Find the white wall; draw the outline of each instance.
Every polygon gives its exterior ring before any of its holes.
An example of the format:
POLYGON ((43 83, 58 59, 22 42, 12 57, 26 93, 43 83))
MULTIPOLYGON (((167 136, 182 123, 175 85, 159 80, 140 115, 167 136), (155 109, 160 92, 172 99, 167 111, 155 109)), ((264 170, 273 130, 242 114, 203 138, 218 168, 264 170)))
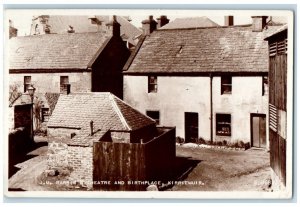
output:
MULTIPOLYGON (((214 116, 213 118, 214 130, 213 134, 217 140, 227 138, 223 136, 216 136, 216 123, 215 119, 216 117, 216 113, 227 113, 231 114, 231 126, 232 132, 231 136, 229 140, 233 142, 240 140, 246 142, 250 142, 251 137, 250 113, 266 114, 266 129, 268 129, 268 94, 262 96, 262 77, 260 76, 247 77, 233 76, 232 79, 232 94, 225 94, 221 95, 221 77, 213 77, 213 108, 214 116)), ((266 131, 266 135, 267 147, 269 142, 267 130, 266 131)))
POLYGON ((24 76, 31 76, 31 82, 34 86, 36 89, 36 93, 44 93, 48 92, 59 93, 60 91, 60 76, 68 76, 69 78, 69 82, 71 85, 71 92, 90 92, 91 90, 91 72, 80 72, 76 73, 31 73, 13 74, 9 74, 9 85, 18 85, 19 87, 20 92, 24 92, 24 76))
MULTIPOLYGON (((148 76, 134 76, 124 75, 124 101, 145 114, 147 110, 156 110, 160 112, 160 125, 169 126, 176 126, 176 136, 184 137, 184 112, 197 112, 199 120, 199 137, 210 140, 210 77, 178 77, 158 76, 157 82, 158 84, 158 89, 157 93, 148 93, 148 76)), ((262 96, 262 76, 252 77, 238 77, 236 76, 232 78, 232 94, 221 95, 221 77, 213 77, 213 134, 214 140, 221 140, 225 139, 233 142, 240 140, 246 142, 250 142, 251 138, 250 123, 250 113, 257 113, 266 114, 266 129, 268 129, 268 95, 262 96), (232 134, 230 137, 216 136, 215 121, 216 113, 230 113, 232 121, 232 134)), ((269 144, 267 132, 267 147, 269 144)))
POLYGON ((185 133, 184 128, 184 112, 198 112, 199 128, 199 136, 209 140, 210 136, 209 120, 210 112, 209 87, 210 81, 209 77, 157 77, 158 89, 157 93, 148 93, 148 76, 124 76, 124 101, 128 103, 135 108, 144 114, 148 110, 156 110, 160 112, 160 125, 167 126, 176 126, 176 136, 184 137, 185 133))

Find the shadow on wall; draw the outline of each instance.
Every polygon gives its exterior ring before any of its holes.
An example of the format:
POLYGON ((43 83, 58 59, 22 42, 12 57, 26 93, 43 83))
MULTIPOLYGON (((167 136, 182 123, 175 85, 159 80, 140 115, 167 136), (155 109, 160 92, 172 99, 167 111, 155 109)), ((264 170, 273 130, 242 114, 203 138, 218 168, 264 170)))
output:
POLYGON ((9 133, 9 143, 8 160, 9 164, 8 173, 8 178, 9 178, 13 175, 20 169, 14 166, 17 164, 23 162, 32 158, 36 156, 34 155, 28 155, 28 153, 40 147, 48 145, 47 144, 47 142, 36 142, 32 141, 27 133, 24 129, 25 128, 18 128, 13 131, 13 132, 9 133))

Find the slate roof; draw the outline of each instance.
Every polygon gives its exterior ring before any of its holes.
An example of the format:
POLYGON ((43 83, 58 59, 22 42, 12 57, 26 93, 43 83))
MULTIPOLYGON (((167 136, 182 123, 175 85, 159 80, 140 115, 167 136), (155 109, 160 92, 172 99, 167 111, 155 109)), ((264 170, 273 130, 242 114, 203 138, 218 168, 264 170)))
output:
POLYGON ((12 69, 87 69, 88 64, 97 52, 102 49, 105 44, 111 37, 100 33, 68 33, 66 34, 53 34, 29 36, 17 37, 11 38, 9 41, 9 68, 12 69))
MULTIPOLYGON (((101 25, 99 28, 96 24, 92 24, 90 19, 88 19, 93 16, 80 15, 50 15, 48 19, 48 23, 46 24, 50 25, 50 33, 62 34, 67 33, 67 31, 70 24, 74 29, 75 33, 98 32, 105 32, 107 31, 106 24, 110 22, 112 16, 106 15, 93 15, 94 18, 95 17, 102 21, 101 25)), ((121 26, 121 35, 124 34, 129 37, 128 40, 130 43, 135 45, 134 37, 138 35, 142 34, 142 31, 129 22, 128 19, 130 17, 117 16, 117 21, 121 26)), ((32 30, 31 35, 33 32, 32 30)))
POLYGON ((176 29, 156 30, 150 36, 146 38, 140 48, 137 48, 137 54, 133 53, 136 58, 129 58, 130 63, 127 62, 124 68, 124 74, 163 73, 172 73, 173 75, 177 73, 190 73, 213 72, 268 72, 268 43, 264 41, 264 37, 278 28, 278 26, 270 26, 262 32, 252 32, 251 24, 243 26, 220 27, 208 28, 176 29))
POLYGON ((177 18, 169 23, 158 29, 172 29, 189 28, 193 28, 210 27, 214 27, 221 26, 219 25, 210 19, 204 16, 200 17, 195 17, 181 18, 177 18))
POLYGON ((79 135, 77 135, 71 140, 77 140, 76 143, 83 142, 81 137, 86 138, 89 140, 93 137, 88 138, 90 132, 89 128, 90 120, 94 122, 94 132, 104 133, 108 130, 127 131, 136 130, 148 125, 155 124, 156 121, 145 115, 144 115, 128 105, 123 101, 112 94, 107 92, 94 92, 92 93, 77 93, 65 95, 60 95, 59 99, 47 125, 47 127, 62 128, 68 128, 81 129, 79 135))

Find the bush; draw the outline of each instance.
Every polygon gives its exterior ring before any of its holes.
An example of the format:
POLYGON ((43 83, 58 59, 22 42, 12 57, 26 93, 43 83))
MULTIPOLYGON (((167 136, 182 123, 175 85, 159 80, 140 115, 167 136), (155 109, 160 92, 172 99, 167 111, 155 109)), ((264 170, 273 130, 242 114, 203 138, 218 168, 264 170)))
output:
POLYGON ((226 140, 224 140, 222 141, 223 145, 223 146, 227 146, 227 144, 228 144, 226 140))
POLYGON ((240 148, 244 148, 245 146, 245 145, 243 141, 238 141, 238 147, 240 148))
POLYGON ((223 144, 223 142, 219 141, 217 142, 216 143, 217 146, 222 146, 223 144))
POLYGON ((184 143, 184 138, 177 136, 176 138, 176 142, 182 144, 180 143, 184 143))
POLYGON ((201 137, 199 137, 198 140, 198 142, 196 143, 201 144, 206 144, 206 140, 205 140, 201 137))
POLYGON ((40 129, 42 128, 34 130, 34 135, 43 136, 47 136, 47 129, 40 129))

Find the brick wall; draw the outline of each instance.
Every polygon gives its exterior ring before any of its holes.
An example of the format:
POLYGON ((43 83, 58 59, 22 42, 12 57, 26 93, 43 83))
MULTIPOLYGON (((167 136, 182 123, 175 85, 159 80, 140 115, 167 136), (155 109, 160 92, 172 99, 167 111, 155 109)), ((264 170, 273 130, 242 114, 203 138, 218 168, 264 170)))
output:
POLYGON ((92 188, 93 174, 93 148, 91 147, 71 146, 68 147, 69 165, 73 168, 73 172, 70 175, 70 179, 74 181, 84 182, 86 184, 88 188, 92 188))
POLYGON ((74 183, 79 183, 83 186, 87 186, 88 188, 92 188, 93 174, 92 176, 93 170, 93 161, 92 154, 93 152, 92 147, 73 146, 69 146, 66 144, 59 142, 51 142, 48 146, 47 163, 49 169, 67 168, 71 170, 71 175, 67 178, 74 183))

